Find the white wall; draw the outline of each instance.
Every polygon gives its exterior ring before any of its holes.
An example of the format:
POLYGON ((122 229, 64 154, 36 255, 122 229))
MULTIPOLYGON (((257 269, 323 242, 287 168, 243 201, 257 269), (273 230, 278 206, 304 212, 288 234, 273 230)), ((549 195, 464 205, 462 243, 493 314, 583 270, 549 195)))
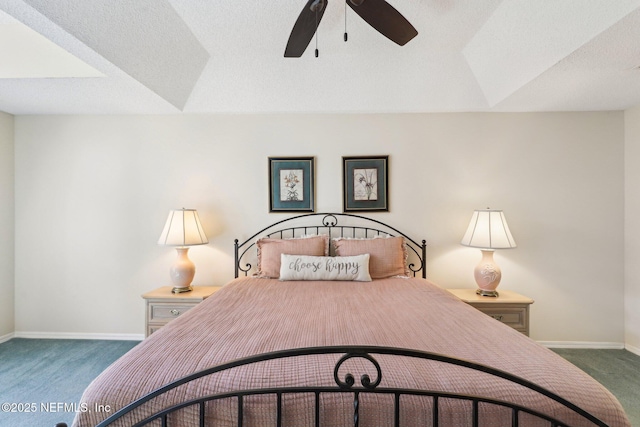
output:
POLYGON ((640 222, 640 107, 625 111, 625 341, 628 348, 640 355, 640 222))
POLYGON ((14 332, 14 120, 13 116, 0 112, 0 343, 14 332))
POLYGON ((168 283, 168 271, 176 251, 155 244, 170 208, 197 208, 212 243, 189 250, 198 270, 193 284, 222 284, 233 277, 232 242, 286 216, 268 213, 267 156, 316 156, 317 211, 341 211, 341 156, 390 154, 390 212, 371 215, 428 241, 428 272, 431 279, 444 287, 474 287, 472 272, 480 251, 458 245, 474 208, 503 208, 519 248, 497 252, 496 259, 503 269, 502 288, 521 292, 536 299, 532 311, 532 338, 544 341, 624 342, 623 222, 624 206, 624 114, 620 112, 598 113, 494 114, 304 115, 84 116, 21 116, 16 119, 16 331, 139 334, 143 333, 144 308, 140 293, 168 283))

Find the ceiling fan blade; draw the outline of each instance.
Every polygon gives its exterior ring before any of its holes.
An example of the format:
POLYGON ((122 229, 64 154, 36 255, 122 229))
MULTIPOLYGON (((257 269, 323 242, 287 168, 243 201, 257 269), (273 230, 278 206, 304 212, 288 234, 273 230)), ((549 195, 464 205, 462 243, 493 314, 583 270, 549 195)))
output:
POLYGON ((403 46, 417 35, 418 33, 411 23, 392 6, 384 0, 345 0, 350 7, 364 20, 376 30, 397 44, 403 46))
POLYGON ((327 0, 309 0, 301 12, 291 32, 284 54, 285 57, 301 57, 313 37, 325 11, 327 4, 327 0))

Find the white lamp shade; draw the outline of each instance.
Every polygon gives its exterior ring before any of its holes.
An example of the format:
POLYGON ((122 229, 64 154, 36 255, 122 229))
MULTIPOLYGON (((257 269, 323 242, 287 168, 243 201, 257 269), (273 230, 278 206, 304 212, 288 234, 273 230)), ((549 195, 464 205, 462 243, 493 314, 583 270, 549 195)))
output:
POLYGON ((515 248, 516 244, 507 224, 503 211, 486 209, 487 210, 475 210, 473 214, 468 228, 461 242, 462 245, 484 249, 500 249, 515 248))
POLYGON ((208 240, 204 232, 197 213, 196 209, 181 209, 170 211, 166 223, 157 244, 172 246, 189 246, 207 244, 208 240))

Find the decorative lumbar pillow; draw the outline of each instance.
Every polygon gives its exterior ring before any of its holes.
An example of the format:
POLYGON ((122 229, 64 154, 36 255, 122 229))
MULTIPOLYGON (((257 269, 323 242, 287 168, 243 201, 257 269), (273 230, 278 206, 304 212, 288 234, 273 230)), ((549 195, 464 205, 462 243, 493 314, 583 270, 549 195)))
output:
POLYGON ((314 235, 298 238, 283 239, 267 238, 257 240, 258 268, 257 277, 278 278, 280 270, 281 254, 291 254, 317 256, 325 256, 329 254, 329 237, 325 235, 314 235))
POLYGON ((297 280, 315 280, 319 281, 323 280, 344 281, 372 281, 371 277, 369 273, 369 254, 365 254, 356 256, 336 257, 325 257, 282 254, 279 278, 284 281, 297 280))
POLYGON ((398 276, 409 276, 409 271, 407 265, 407 251, 403 237, 382 237, 369 239, 359 239, 341 238, 333 239, 336 256, 352 256, 366 253, 370 254, 370 272, 372 279, 377 279, 398 276))

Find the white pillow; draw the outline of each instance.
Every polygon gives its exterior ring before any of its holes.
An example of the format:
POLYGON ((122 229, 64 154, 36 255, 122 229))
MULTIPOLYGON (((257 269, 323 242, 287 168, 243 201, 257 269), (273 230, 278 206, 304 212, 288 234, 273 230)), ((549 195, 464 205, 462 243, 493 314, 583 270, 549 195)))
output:
POLYGON ((346 281, 372 281, 371 277, 369 273, 369 254, 365 254, 353 256, 331 257, 281 254, 281 262, 279 279, 283 281, 300 280, 323 280, 346 281))

